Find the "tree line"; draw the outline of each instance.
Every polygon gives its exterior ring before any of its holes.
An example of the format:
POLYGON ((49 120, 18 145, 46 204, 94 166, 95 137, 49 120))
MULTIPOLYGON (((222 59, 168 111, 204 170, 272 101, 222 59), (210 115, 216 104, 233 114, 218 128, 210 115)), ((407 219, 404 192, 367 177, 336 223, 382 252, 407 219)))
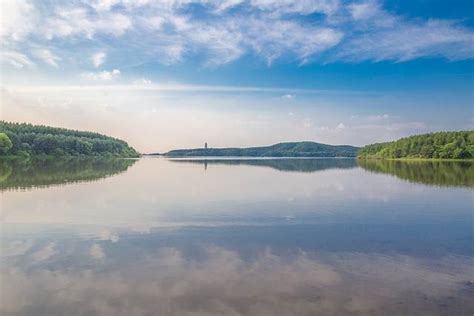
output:
POLYGON ((0 155, 9 156, 49 155, 60 156, 105 156, 128 157, 138 157, 139 153, 124 141, 97 133, 58 128, 41 125, 34 125, 26 123, 13 123, 4 121, 0 121, 0 155))
POLYGON ((404 158, 450 159, 470 159, 474 158, 474 131, 461 131, 457 132, 439 132, 407 137, 393 142, 379 143, 368 145, 360 149, 358 153, 358 158, 387 158, 391 159, 404 158))
POLYGON ((356 157, 358 148, 353 146, 345 145, 330 145, 313 142, 304 141, 302 142, 294 142, 280 143, 269 146, 242 148, 206 148, 186 149, 172 150, 165 154, 166 156, 175 157, 187 157, 210 156, 228 156, 239 157, 243 156, 250 157, 356 157))

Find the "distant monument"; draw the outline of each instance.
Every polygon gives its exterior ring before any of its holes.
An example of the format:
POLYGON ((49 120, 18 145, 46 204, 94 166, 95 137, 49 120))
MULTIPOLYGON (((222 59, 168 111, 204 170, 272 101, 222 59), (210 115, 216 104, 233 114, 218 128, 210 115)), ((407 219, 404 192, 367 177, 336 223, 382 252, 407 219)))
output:
MULTIPOLYGON (((207 169, 207 159, 204 163, 204 168, 206 172, 207 169)), ((206 151, 208 149, 208 145, 206 141, 205 143, 204 148, 206 151)))

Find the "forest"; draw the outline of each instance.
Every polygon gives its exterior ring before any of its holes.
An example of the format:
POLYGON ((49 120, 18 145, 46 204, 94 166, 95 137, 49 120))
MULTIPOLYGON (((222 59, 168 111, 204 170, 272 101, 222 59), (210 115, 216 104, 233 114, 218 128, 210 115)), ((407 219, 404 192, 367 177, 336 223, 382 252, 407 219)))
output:
POLYGON ((460 131, 456 132, 439 132, 412 136, 400 139, 396 141, 383 143, 379 143, 368 145, 360 149, 358 153, 358 158, 382 158, 393 159, 410 158, 433 159, 470 159, 474 158, 474 131, 460 131))
POLYGON ((132 157, 138 157, 139 153, 124 141, 97 133, 58 128, 40 125, 34 125, 26 123, 12 123, 4 121, 0 121, 0 156, 36 156, 40 155, 61 156, 89 156, 132 157))

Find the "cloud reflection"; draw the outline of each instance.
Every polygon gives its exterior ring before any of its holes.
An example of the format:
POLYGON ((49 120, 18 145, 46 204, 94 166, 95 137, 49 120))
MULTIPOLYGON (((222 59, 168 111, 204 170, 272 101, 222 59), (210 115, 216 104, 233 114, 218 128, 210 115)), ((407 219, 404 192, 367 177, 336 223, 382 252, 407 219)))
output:
POLYGON ((32 258, 35 262, 45 261, 49 259, 57 253, 56 249, 56 245, 53 241, 42 248, 33 253, 32 258))
POLYGON ((103 260, 105 259, 105 255, 103 250, 101 246, 98 244, 93 244, 90 249, 90 254, 94 259, 99 260, 103 260))
MULTIPOLYGON (((472 267, 472 258, 453 256, 435 261, 404 256, 384 256, 373 254, 344 253, 318 254, 301 252, 291 255, 284 255, 265 250, 250 258, 236 251, 214 246, 206 246, 198 250, 203 254, 191 256, 177 248, 160 248, 125 262, 117 261, 98 268, 94 266, 83 267, 22 269, 14 266, 3 268, 2 275, 2 293, 2 315, 173 315, 315 315, 358 315, 443 314, 460 315, 472 313, 474 306, 469 297, 473 289, 474 273, 472 267)), ((94 243, 89 253, 109 258, 106 248, 94 243)))

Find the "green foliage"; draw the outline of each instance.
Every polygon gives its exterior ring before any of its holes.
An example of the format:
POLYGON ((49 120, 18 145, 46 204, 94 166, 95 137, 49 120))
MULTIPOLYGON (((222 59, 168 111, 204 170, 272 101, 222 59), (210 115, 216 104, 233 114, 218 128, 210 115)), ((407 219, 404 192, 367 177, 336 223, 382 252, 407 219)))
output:
POLYGON ((379 143, 366 146, 359 150, 358 158, 385 158, 389 159, 404 158, 443 159, 470 159, 474 158, 474 131, 461 131, 457 132, 440 132, 407 137, 393 142, 379 143))
POLYGON ((7 152, 0 150, 0 155, 5 154, 20 156, 37 155, 72 156, 104 156, 127 157, 138 157, 139 155, 136 151, 125 142, 121 140, 96 133, 57 128, 39 125, 35 125, 23 123, 11 123, 0 120, 0 144, 2 134, 6 135, 12 145, 7 152))
POLYGON ((13 145, 10 139, 7 134, 3 133, 0 133, 0 154, 7 154, 13 146, 13 145))
POLYGON ((270 146, 261 147, 239 148, 207 148, 173 150, 165 154, 166 156, 175 157, 187 157, 210 156, 225 156, 240 157, 244 156, 249 157, 356 157, 358 148, 356 147, 344 145, 339 146, 335 146, 311 142, 293 142, 291 143, 281 143, 270 146))

